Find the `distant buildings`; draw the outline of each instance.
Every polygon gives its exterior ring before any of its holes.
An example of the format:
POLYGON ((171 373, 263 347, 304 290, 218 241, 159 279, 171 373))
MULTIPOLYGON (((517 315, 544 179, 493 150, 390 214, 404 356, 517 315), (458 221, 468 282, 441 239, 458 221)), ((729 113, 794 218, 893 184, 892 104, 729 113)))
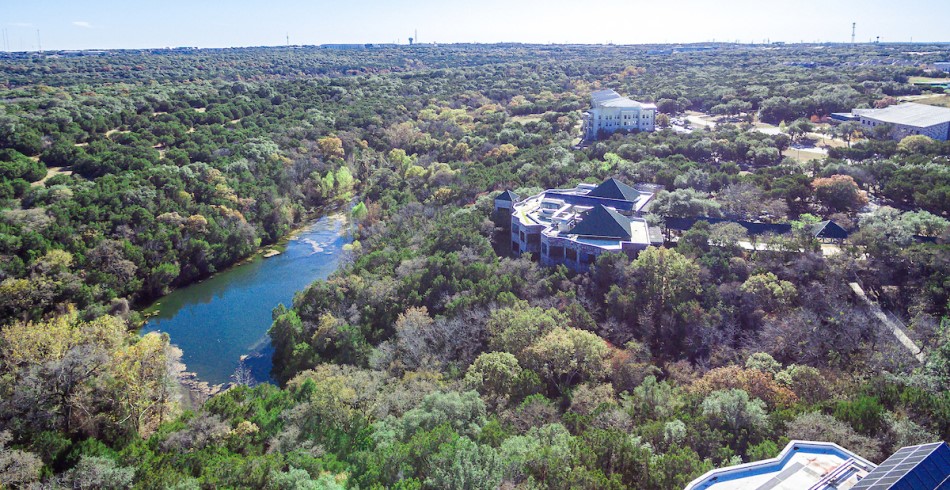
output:
POLYGON ((622 129, 630 131, 653 131, 655 127, 655 117, 657 108, 655 104, 638 102, 622 96, 612 90, 601 90, 591 93, 591 108, 583 114, 583 132, 585 140, 592 141, 622 129))
POLYGON ((950 61, 946 62, 936 62, 933 64, 935 69, 946 72, 950 72, 950 61))
POLYGON ((943 442, 906 447, 899 450, 880 465, 876 465, 856 454, 833 443, 806 441, 791 441, 777 457, 709 471, 686 486, 684 490, 753 490, 760 489, 791 490, 795 489, 824 490, 943 490, 950 481, 950 446, 943 442))
POLYGON ((925 135, 935 140, 946 141, 950 138, 950 109, 941 107, 914 103, 905 103, 880 109, 855 109, 853 113, 861 123, 864 128, 873 132, 877 128, 883 126, 888 127, 890 137, 896 140, 912 135, 925 135))
POLYGON ((510 215, 511 251, 516 254, 532 253, 537 255, 542 265, 553 266, 562 264, 574 271, 585 271, 604 252, 620 252, 632 257, 649 246, 662 244, 662 237, 658 229, 652 231, 641 215, 654 196, 656 188, 644 186, 635 189, 615 179, 608 179, 599 185, 581 184, 572 189, 551 189, 519 201, 517 196, 507 191, 494 200, 497 215, 510 215))

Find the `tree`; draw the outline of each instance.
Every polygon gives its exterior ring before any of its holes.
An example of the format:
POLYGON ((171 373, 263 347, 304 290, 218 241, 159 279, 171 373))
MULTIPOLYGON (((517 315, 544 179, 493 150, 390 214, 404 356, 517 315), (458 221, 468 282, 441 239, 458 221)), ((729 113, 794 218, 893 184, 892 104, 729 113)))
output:
POLYGON ((428 488, 463 490, 490 490, 498 488, 502 478, 503 468, 503 462, 494 449, 488 446, 478 444, 465 437, 457 439, 454 443, 442 445, 437 453, 431 455, 429 475, 424 482, 428 488))
POLYGON ((556 328, 568 325, 567 317, 553 309, 545 310, 534 307, 529 308, 524 305, 520 304, 513 307, 500 309, 493 312, 486 327, 489 333, 489 347, 494 350, 510 352, 524 362, 524 357, 520 354, 538 339, 556 328))
POLYGON ((725 215, 731 217, 742 220, 755 220, 761 213, 766 200, 763 191, 753 183, 742 182, 725 186, 718 194, 717 199, 725 215))
POLYGON ((850 149, 853 140, 861 136, 863 129, 863 127, 859 121, 846 121, 835 127, 834 133, 845 141, 850 149))
POLYGON ((740 290, 746 295, 746 308, 760 308, 767 312, 772 312, 784 309, 790 306, 797 296, 797 291, 794 285, 788 281, 780 280, 771 272, 760 274, 752 275, 740 286, 740 290))
POLYGON ((787 435, 790 439, 811 440, 832 442, 863 456, 872 461, 881 461, 881 445, 872 438, 863 436, 855 432, 851 426, 832 417, 818 412, 810 412, 798 416, 787 424, 787 435))
POLYGON ((898 151, 905 154, 916 155, 922 155, 930 153, 935 149, 936 142, 928 136, 922 135, 911 135, 903 138, 898 144, 898 151))
POLYGON ((612 314, 638 328, 645 342, 649 342, 652 352, 670 355, 678 354, 694 335, 687 329, 701 322, 698 299, 702 290, 699 267, 694 261, 672 249, 650 247, 645 250, 626 268, 623 281, 611 287, 607 302, 612 314))
POLYGON ((812 183, 817 199, 832 212, 855 212, 867 204, 868 200, 866 193, 860 189, 854 178, 848 175, 832 175, 831 177, 814 179, 812 183))
POLYGON ((333 136, 328 136, 318 139, 317 144, 322 154, 327 158, 334 158, 341 159, 345 156, 342 141, 340 138, 333 136))
POLYGON ((602 379, 608 373, 607 359, 609 352, 606 342, 595 334, 574 328, 559 328, 549 332, 525 350, 525 362, 546 381, 559 394, 564 394, 567 389, 581 381, 602 379))
POLYGON ((654 202, 653 211, 657 214, 666 217, 695 217, 700 216, 715 217, 719 215, 720 204, 708 198, 706 194, 693 189, 678 189, 673 191, 662 191, 657 194, 654 202))
POLYGON ((813 124, 807 119, 802 118, 794 121, 787 126, 787 131, 793 142, 800 142, 806 135, 814 130, 813 124))
POLYGON ((743 429, 755 432, 762 431, 767 425, 768 421, 764 401, 757 399, 750 399, 749 394, 742 389, 730 389, 711 392, 702 402, 703 415, 712 419, 716 424, 733 432, 737 432, 743 429))
POLYGON ((465 384, 478 391, 489 399, 496 400, 508 400, 518 387, 521 382, 521 378, 523 371, 515 355, 505 352, 482 353, 468 369, 465 378, 465 384))
POLYGON ((26 488, 30 484, 36 482, 40 479, 40 473, 43 467, 43 462, 38 456, 30 452, 10 448, 6 447, 12 438, 10 431, 2 431, 0 435, 0 485, 26 488))

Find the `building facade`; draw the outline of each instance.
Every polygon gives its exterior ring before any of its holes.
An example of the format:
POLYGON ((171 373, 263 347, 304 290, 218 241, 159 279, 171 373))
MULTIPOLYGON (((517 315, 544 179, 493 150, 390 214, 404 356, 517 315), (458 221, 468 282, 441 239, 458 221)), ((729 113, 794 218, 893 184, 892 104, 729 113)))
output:
POLYGON ((534 254, 544 266, 564 265, 574 271, 585 271, 604 252, 618 252, 633 257, 650 245, 662 245, 662 234, 657 230, 652 230, 642 216, 655 193, 656 188, 644 186, 636 189, 614 179, 609 179, 599 185, 581 184, 572 189, 550 189, 507 206, 511 195, 507 191, 495 200, 495 213, 500 214, 510 211, 511 250, 515 255, 534 254))
POLYGON ((613 90, 602 90, 591 93, 591 108, 583 114, 583 132, 585 140, 590 141, 598 139, 601 135, 610 134, 622 129, 630 131, 653 131, 655 127, 656 105, 651 103, 643 103, 621 96, 613 90))
POLYGON ((888 135, 895 140, 899 140, 907 136, 916 135, 923 135, 939 141, 947 141, 950 136, 950 109, 946 108, 914 103, 905 103, 881 109, 857 109, 852 112, 860 121, 865 130, 873 134, 881 127, 885 127, 888 135))

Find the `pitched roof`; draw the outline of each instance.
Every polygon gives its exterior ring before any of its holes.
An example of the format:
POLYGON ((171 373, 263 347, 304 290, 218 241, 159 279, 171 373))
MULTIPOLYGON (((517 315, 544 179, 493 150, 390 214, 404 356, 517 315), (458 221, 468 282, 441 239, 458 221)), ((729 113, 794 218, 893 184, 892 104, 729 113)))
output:
POLYGON ((510 190, 506 190, 494 199, 498 201, 517 202, 519 200, 519 196, 510 190))
POLYGON ((595 91, 591 93, 591 99, 592 107, 637 107, 651 109, 656 109, 655 105, 651 103, 642 103, 622 96, 613 90, 608 89, 595 91))
POLYGON ((849 236, 848 232, 841 227, 841 226, 830 220, 826 220, 816 224, 811 228, 812 235, 818 238, 845 239, 849 236))
POLYGON ((631 223, 629 219, 615 211, 598 204, 585 214, 582 221, 567 233, 570 234, 595 237, 614 238, 625 240, 631 240, 631 223))
POLYGON ((926 127, 950 121, 950 109, 946 108, 915 103, 905 103, 881 109, 855 111, 855 114, 871 118, 885 123, 900 124, 918 127, 926 127))
POLYGON ((600 197, 612 199, 624 200, 633 202, 637 200, 640 193, 628 185, 613 178, 610 178, 599 185, 586 195, 593 197, 600 197))

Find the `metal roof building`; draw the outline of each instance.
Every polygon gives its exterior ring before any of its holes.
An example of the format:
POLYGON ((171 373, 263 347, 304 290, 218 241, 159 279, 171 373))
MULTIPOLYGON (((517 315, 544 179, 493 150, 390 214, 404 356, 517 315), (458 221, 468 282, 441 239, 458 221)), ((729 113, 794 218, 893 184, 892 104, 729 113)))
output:
POLYGON ((898 140, 911 135, 924 135, 936 140, 947 141, 950 136, 950 109, 923 104, 911 103, 906 103, 879 109, 866 109, 852 111, 859 118, 863 126, 872 130, 878 127, 887 126, 891 137, 898 140))

